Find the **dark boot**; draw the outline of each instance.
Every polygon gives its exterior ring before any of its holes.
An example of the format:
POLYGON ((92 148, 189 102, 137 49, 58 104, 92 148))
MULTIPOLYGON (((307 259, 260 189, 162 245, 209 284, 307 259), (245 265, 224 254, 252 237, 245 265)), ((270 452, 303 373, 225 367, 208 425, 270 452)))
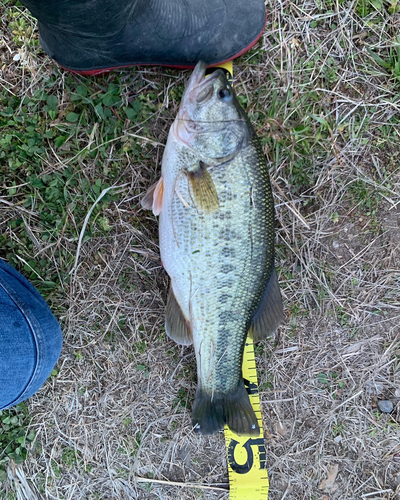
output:
POLYGON ((161 65, 185 68, 193 67, 201 59, 211 66, 235 58, 250 49, 260 37, 265 23, 266 16, 264 0, 21 0, 39 21, 39 31, 41 44, 46 53, 66 69, 91 75, 113 68, 136 65, 161 65))

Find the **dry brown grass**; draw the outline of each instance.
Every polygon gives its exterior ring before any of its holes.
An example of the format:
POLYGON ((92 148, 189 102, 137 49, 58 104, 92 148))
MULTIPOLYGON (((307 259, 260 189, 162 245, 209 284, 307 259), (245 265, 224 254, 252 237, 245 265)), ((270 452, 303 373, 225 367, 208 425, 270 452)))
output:
MULTIPOLYGON (((265 142, 265 151, 270 162, 277 217, 277 262, 286 315, 278 345, 263 345, 256 350, 267 450, 267 466, 270 477, 270 500, 297 499, 400 499, 400 391, 398 361, 400 353, 400 207, 399 132, 392 119, 400 112, 399 83, 371 59, 367 47, 382 55, 398 31, 400 14, 389 15, 385 6, 363 18, 356 11, 357 2, 324 4, 314 0, 297 3, 270 1, 267 27, 259 46, 235 65, 237 91, 250 105, 248 110, 265 142), (376 404, 378 399, 390 399, 396 407, 391 415, 378 412, 376 404), (308 185, 298 172, 298 162, 308 160, 312 168, 308 185), (332 477, 331 488, 322 481, 332 477)), ((227 471, 223 436, 200 437, 191 432, 190 411, 178 402, 195 395, 195 359, 191 348, 179 348, 163 334, 163 311, 167 282, 158 257, 156 220, 138 208, 138 198, 157 176, 167 132, 179 103, 167 98, 186 76, 184 72, 167 73, 152 69, 123 71, 124 91, 129 92, 131 77, 156 90, 162 104, 150 119, 151 140, 130 139, 144 143, 150 156, 138 166, 128 153, 121 161, 120 198, 104 211, 111 227, 107 235, 82 243, 73 275, 56 301, 64 329, 65 344, 57 367, 59 371, 28 404, 39 446, 22 466, 10 468, 5 492, 18 498, 81 499, 226 499, 227 471), (140 484, 138 477, 154 481, 140 484)), ((2 85, 19 95, 32 93, 54 69, 50 60, 41 51, 24 54, 25 67, 11 61, 16 49, 10 34, 4 30, 2 85)), ((57 266, 55 247, 60 246, 75 256, 77 242, 61 237, 48 249, 35 228, 35 213, 27 214, 40 249, 57 266)), ((62 170, 71 159, 49 150, 43 171, 62 170)), ((7 221, 20 214, 22 208, 3 197, 0 220, 7 221)), ((87 159, 82 166, 88 176, 95 175, 95 163, 87 159)), ((143 138, 143 124, 133 125, 129 132, 143 138)), ((59 72, 59 90, 63 92, 63 72, 59 72)), ((84 220, 74 221, 80 232, 84 220)))

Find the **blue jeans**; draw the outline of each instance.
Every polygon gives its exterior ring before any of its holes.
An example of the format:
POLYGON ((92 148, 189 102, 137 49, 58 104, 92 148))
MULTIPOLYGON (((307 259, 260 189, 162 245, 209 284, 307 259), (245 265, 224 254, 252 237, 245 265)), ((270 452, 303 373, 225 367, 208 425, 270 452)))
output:
POLYGON ((57 361, 60 354, 62 343, 62 335, 60 327, 45 301, 34 287, 18 272, 0 259, 0 410, 16 405, 34 394, 44 383, 57 361))

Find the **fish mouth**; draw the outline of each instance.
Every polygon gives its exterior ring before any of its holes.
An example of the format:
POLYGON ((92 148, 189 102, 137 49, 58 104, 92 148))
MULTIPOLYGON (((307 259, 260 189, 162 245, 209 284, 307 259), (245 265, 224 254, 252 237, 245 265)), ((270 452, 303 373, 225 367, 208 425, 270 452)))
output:
POLYGON ((208 86, 210 84, 212 85, 215 79, 216 79, 224 72, 220 69, 217 69, 206 78, 206 72, 207 66, 203 61, 199 61, 194 69, 190 78, 187 85, 183 100, 193 97, 197 99, 198 94, 202 91, 204 87, 208 86))
POLYGON ((204 62, 199 61, 193 71, 188 82, 183 95, 180 108, 173 126, 175 135, 188 146, 191 140, 195 134, 201 131, 201 125, 190 117, 188 109, 192 103, 203 104, 213 97, 214 89, 214 81, 220 77, 222 70, 218 69, 206 77, 206 72, 207 66, 204 62))
POLYGON ((185 94, 190 93, 193 89, 204 81, 205 81, 205 74, 207 67, 207 66, 203 61, 199 61, 192 72, 192 73, 188 82, 186 88, 185 94))
POLYGON ((207 66, 204 62, 199 61, 194 69, 186 87, 182 100, 181 106, 178 115, 178 119, 185 120, 190 120, 187 109, 190 104, 194 102, 198 104, 204 103, 212 97, 214 88, 214 81, 219 78, 222 73, 223 75, 223 70, 218 69, 206 77, 206 72, 207 66))

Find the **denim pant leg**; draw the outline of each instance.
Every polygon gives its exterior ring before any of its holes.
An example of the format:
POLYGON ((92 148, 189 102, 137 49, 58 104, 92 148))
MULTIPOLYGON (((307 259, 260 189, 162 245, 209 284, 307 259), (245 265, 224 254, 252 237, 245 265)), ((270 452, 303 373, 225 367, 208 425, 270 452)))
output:
POLYGON ((50 374, 60 354, 62 343, 62 335, 60 327, 45 301, 34 287, 18 272, 0 259, 0 410, 16 405, 34 394, 43 384, 50 374))

